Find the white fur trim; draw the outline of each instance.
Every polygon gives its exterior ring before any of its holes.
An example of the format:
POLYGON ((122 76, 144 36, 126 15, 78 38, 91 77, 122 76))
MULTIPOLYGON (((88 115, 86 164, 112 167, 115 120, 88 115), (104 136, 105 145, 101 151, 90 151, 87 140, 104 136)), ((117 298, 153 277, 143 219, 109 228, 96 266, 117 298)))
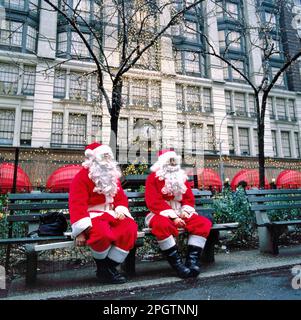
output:
POLYGON ((149 227, 151 220, 155 215, 155 214, 151 212, 152 213, 147 214, 147 216, 145 218, 145 224, 148 228, 149 227))
POLYGON ((90 248, 92 255, 95 259, 99 259, 100 260, 105 259, 108 255, 109 252, 111 248, 111 246, 108 247, 108 248, 101 252, 96 251, 91 248, 90 248))
POLYGON ((159 246, 162 251, 167 250, 171 248, 176 245, 175 239, 174 239, 173 235, 170 235, 168 238, 158 241, 159 246))
POLYGON ((93 153, 96 158, 99 154, 100 155, 107 153, 110 154, 112 158, 114 158, 112 150, 109 146, 105 145, 102 145, 98 147, 93 150, 93 153))
POLYGON ((188 241, 188 245, 191 245, 203 248, 205 247, 205 244, 207 239, 201 236, 195 235, 189 235, 188 241))
POLYGON ((168 210, 164 210, 160 212, 160 215, 170 218, 177 218, 178 216, 174 210, 172 209, 166 209, 168 210))
POLYGON ((121 213, 128 217, 133 219, 133 218, 129 211, 127 207, 120 205, 115 208, 115 212, 119 214, 121 213))
POLYGON ((122 263, 128 255, 129 251, 124 250, 115 246, 112 246, 108 254, 108 258, 109 258, 114 261, 118 263, 122 263))
POLYGON ((181 156, 179 156, 173 151, 169 151, 167 152, 166 152, 160 156, 159 155, 157 162, 149 169, 153 172, 155 172, 159 169, 165 164, 172 158, 173 158, 176 160, 177 164, 180 164, 181 162, 181 156))
POLYGON ((181 211, 184 212, 188 213, 189 215, 190 218, 195 212, 196 214, 195 208, 191 206, 187 205, 183 205, 185 206, 182 206, 181 211))
POLYGON ((91 218, 89 217, 85 217, 72 224, 72 237, 75 238, 81 233, 89 227, 93 227, 92 226, 91 218))

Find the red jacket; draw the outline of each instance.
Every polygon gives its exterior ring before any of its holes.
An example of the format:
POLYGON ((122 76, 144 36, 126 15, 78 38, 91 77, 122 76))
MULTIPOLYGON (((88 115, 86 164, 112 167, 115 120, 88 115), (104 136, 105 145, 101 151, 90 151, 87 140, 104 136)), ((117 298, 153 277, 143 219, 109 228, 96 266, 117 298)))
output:
MULTIPOLYGON (((74 178, 72 182, 70 187, 69 198, 69 205, 70 221, 72 225, 73 232, 73 236, 76 236, 83 231, 88 227, 92 226, 91 221, 90 215, 88 209, 96 205, 106 204, 106 199, 104 194, 99 194, 93 191, 95 185, 93 181, 88 177, 88 169, 83 168, 74 178)), ((112 210, 120 209, 126 215, 130 215, 128 209, 128 200, 126 196, 119 180, 118 181, 118 190, 113 200, 112 206, 112 210)))
MULTIPOLYGON (((172 213, 173 209, 166 201, 174 200, 174 196, 172 195, 163 194, 161 191, 165 184, 165 180, 160 180, 156 176, 156 172, 152 172, 148 177, 146 181, 145 196, 146 204, 149 210, 154 214, 159 214, 173 218, 176 217, 174 213, 172 213)), ((195 212, 194 207, 195 203, 195 199, 191 189, 191 187, 188 181, 186 181, 185 184, 187 188, 186 192, 182 196, 182 200, 178 201, 180 205, 181 209, 185 209, 190 213, 195 212)))

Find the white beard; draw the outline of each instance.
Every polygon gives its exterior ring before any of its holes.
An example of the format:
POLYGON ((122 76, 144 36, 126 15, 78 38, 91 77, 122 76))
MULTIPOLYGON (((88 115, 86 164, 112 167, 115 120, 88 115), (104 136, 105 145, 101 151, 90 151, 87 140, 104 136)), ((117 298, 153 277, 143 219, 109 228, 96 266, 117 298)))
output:
POLYGON ((118 180, 121 176, 121 172, 116 162, 112 161, 106 162, 108 161, 101 161, 93 159, 87 159, 82 165, 90 171, 88 175, 90 179, 94 182, 95 186, 93 192, 100 194, 104 194, 106 198, 106 203, 112 203, 113 199, 116 194, 118 190, 117 184, 118 180))
POLYGON ((165 180, 165 184, 161 191, 162 191, 163 194, 173 194, 177 201, 182 199, 182 195, 186 192, 187 188, 185 184, 186 180, 187 180, 187 176, 184 171, 180 167, 180 165, 173 166, 169 165, 163 165, 156 173, 156 177, 158 177, 160 181, 161 180, 165 180))

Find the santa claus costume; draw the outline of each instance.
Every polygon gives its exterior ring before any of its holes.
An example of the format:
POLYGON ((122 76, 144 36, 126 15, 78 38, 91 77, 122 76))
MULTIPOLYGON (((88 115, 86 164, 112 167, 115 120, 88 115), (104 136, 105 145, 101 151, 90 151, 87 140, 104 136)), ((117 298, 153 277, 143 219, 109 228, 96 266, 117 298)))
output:
POLYGON ((117 271, 116 267, 126 259, 130 249, 134 246, 137 236, 137 225, 134 221, 128 209, 128 200, 122 188, 119 180, 121 173, 114 159, 111 147, 97 143, 93 143, 86 147, 85 154, 86 159, 83 164, 83 168, 74 178, 70 186, 69 201, 69 205, 70 219, 72 227, 72 236, 75 238, 82 234, 86 236, 86 244, 90 247, 92 254, 97 266, 97 277, 102 282, 117 283, 121 283, 125 282, 125 278, 117 271))
POLYGON ((148 177, 146 182, 145 197, 146 203, 148 208, 151 212, 145 218, 146 225, 150 227, 158 242, 160 248, 165 255, 169 263, 181 278, 194 277, 200 273, 200 267, 199 263, 201 252, 204 247, 212 225, 210 220, 197 214, 194 209, 195 201, 190 185, 187 180, 187 176, 180 166, 180 157, 172 150, 163 150, 159 152, 158 160, 151 168, 152 173, 148 177), (179 220, 181 225, 189 234, 187 255, 185 265, 182 261, 177 248, 175 239, 178 235, 179 220))

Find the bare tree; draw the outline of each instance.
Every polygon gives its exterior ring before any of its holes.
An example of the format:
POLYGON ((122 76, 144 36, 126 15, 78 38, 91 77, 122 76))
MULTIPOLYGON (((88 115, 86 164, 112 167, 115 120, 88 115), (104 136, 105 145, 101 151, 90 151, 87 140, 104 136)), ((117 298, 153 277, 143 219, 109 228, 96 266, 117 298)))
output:
POLYGON ((146 69, 151 67, 160 51, 159 41, 161 37, 167 33, 172 25, 177 24, 180 19, 184 19, 185 13, 200 5, 205 0, 186 1, 158 0, 117 0, 95 1, 94 11, 90 15, 86 0, 60 0, 59 2, 51 0, 43 0, 51 9, 56 11, 60 20, 64 20, 78 36, 87 49, 91 59, 95 66, 95 73, 97 77, 97 88, 104 99, 110 115, 111 130, 110 145, 115 150, 117 142, 118 126, 118 120, 122 105, 122 92, 124 77, 127 72, 133 68, 143 65, 146 69), (109 91, 104 84, 104 79, 107 74, 112 84, 109 91), (92 43, 86 36, 87 31, 93 38, 92 43), (155 54, 147 60, 145 56, 150 55, 151 51, 155 54))
MULTIPOLYGON (((239 12, 235 9, 225 6, 226 2, 221 0, 208 0, 212 3, 206 7, 211 9, 206 14, 208 19, 213 15, 219 19, 231 21, 231 29, 226 31, 221 27, 220 31, 224 31, 224 39, 221 40, 218 47, 215 40, 211 38, 210 34, 196 30, 192 31, 198 32, 206 44, 201 52, 206 55, 218 58, 226 71, 231 70, 232 74, 235 73, 236 80, 248 84, 253 91, 255 99, 255 110, 257 121, 258 157, 260 183, 260 187, 264 189, 265 183, 265 152, 264 148, 265 120, 268 98, 271 91, 275 86, 282 86, 287 72, 296 65, 301 54, 301 46, 299 45, 294 53, 285 51, 282 35, 281 20, 280 18, 285 10, 291 10, 292 1, 278 0, 270 7, 266 14, 264 14, 263 5, 263 1, 259 0, 251 0, 243 1, 244 6, 244 10, 248 10, 253 12, 253 20, 247 20, 244 15, 244 11, 239 12), (240 60, 235 58, 235 53, 237 49, 244 50, 243 55, 250 59, 254 51, 260 52, 262 61, 251 72, 247 66, 240 60)), ((190 25, 185 26, 189 29, 190 25)))

